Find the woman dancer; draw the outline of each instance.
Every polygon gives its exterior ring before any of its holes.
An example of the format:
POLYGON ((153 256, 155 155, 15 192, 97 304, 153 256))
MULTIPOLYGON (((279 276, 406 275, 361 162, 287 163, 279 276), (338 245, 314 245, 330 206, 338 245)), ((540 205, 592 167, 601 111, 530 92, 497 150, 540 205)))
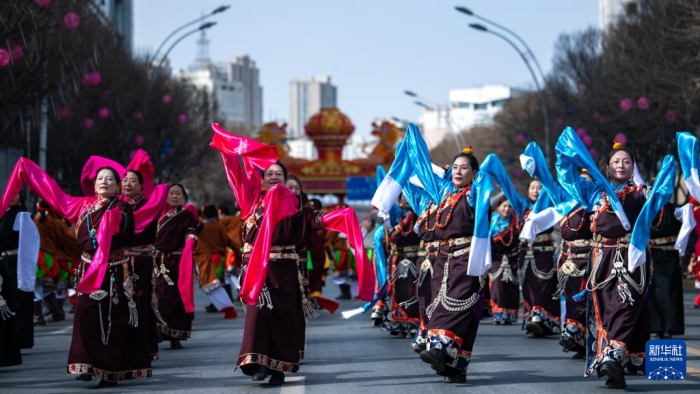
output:
POLYGON ((491 223, 490 232, 493 264, 489 270, 489 280, 493 321, 495 325, 510 325, 517 321, 520 304, 520 292, 517 267, 518 240, 519 228, 518 219, 510 203, 502 192, 495 197, 494 212, 491 217, 491 223))
POLYGON ((41 169, 28 159, 20 158, 9 181, 0 208, 2 213, 10 196, 15 194, 24 182, 52 207, 76 225, 78 244, 83 252, 81 265, 78 271, 77 299, 72 340, 68 358, 68 373, 77 375, 77 380, 90 381, 93 375, 101 379, 97 387, 108 387, 116 385, 118 381, 147 377, 151 376, 150 359, 143 335, 127 336, 129 325, 136 326, 138 322, 133 286, 133 274, 125 254, 125 246, 132 239, 135 226, 134 217, 130 207, 117 197, 119 186, 119 175, 112 167, 98 170, 94 185, 95 197, 77 198, 66 195, 56 183, 41 169))
POLYGON ((158 220, 155 239, 153 245, 155 250, 153 257, 156 278, 154 284, 155 292, 158 302, 158 310, 162 319, 157 326, 164 339, 169 340, 171 349, 182 349, 181 341, 190 338, 192 323, 194 319, 193 290, 192 274, 194 264, 192 255, 199 230, 197 221, 191 212, 183 207, 188 198, 184 187, 180 184, 171 184, 168 190, 167 209, 158 220))
POLYGON ((351 207, 328 213, 300 209, 300 199, 283 186, 287 176, 285 167, 277 161, 277 155, 274 147, 228 133, 217 124, 213 124, 214 136, 211 145, 221 151, 229 182, 239 204, 244 220, 243 284, 240 297, 247 303, 244 332, 237 367, 256 381, 261 381, 271 374, 269 383, 273 385, 284 384, 284 372, 297 372, 299 363, 300 339, 303 331, 304 304, 303 284, 299 281, 298 248, 309 232, 324 229, 345 232, 356 253, 360 297, 366 301, 372 298, 373 282, 369 262, 362 248, 362 235, 357 217, 351 207))
POLYGON ((587 289, 590 295, 589 303, 588 342, 589 346, 585 377, 595 372, 600 376, 607 376, 606 388, 626 389, 623 368, 632 373, 644 369, 645 344, 649 337, 649 327, 646 294, 649 272, 646 250, 653 219, 672 194, 675 166, 672 156, 666 157, 653 188, 637 186, 632 182, 634 163, 634 158, 629 150, 616 143, 608 155, 605 168, 609 181, 597 169, 585 146, 572 128, 566 128, 557 142, 557 171, 562 187, 587 210, 592 211, 591 226, 595 241, 591 257, 591 271, 587 281, 587 289), (587 168, 594 182, 588 182, 579 178, 579 168, 587 168))

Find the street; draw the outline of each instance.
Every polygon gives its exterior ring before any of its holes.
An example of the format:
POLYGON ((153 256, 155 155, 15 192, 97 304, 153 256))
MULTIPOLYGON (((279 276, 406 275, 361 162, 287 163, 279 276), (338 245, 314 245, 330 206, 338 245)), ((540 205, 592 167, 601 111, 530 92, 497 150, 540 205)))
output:
MULTIPOLYGON (((161 349, 160 360, 153 363, 153 378, 126 382, 104 391, 151 393, 171 392, 222 393, 421 393, 444 392, 495 393, 577 393, 604 392, 604 379, 583 378, 583 362, 571 360, 571 354, 563 353, 557 343, 559 338, 527 339, 519 326, 495 326, 487 319, 482 319, 466 384, 447 385, 409 348, 410 339, 391 336, 386 332, 371 326, 368 315, 359 315, 345 321, 340 315, 341 311, 358 307, 360 302, 344 300, 334 316, 323 310, 320 317, 308 324, 306 356, 297 374, 288 374, 284 386, 273 387, 255 382, 239 371, 233 372, 242 333, 243 317, 233 320, 223 320, 219 314, 204 313, 207 298, 200 292, 196 296, 197 313, 192 338, 183 343, 183 350, 170 350, 167 344, 161 349)), ((0 369, 0 390, 3 394, 72 393, 94 388, 98 381, 80 382, 65 374, 72 327, 72 315, 68 313, 66 321, 35 328, 35 348, 23 351, 23 365, 0 369)), ((686 335, 678 338, 686 341, 688 347, 687 380, 679 382, 652 382, 641 376, 627 376, 628 391, 654 393, 686 391, 697 392, 700 379, 700 309, 693 309, 692 300, 697 291, 685 289, 686 335)), ((330 283, 325 289, 330 298, 337 296, 337 288, 330 283)))

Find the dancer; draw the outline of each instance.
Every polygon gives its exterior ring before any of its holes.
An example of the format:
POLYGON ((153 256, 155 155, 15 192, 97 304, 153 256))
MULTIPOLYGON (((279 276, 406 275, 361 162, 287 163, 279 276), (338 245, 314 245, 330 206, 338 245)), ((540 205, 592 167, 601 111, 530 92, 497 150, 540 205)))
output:
POLYGON ((167 209, 158 220, 155 239, 153 244, 155 251, 153 255, 154 266, 156 271, 154 287, 158 302, 158 310, 163 320, 157 323, 158 329, 165 340, 170 340, 170 349, 182 349, 181 341, 186 340, 191 337, 191 329, 194 318, 193 289, 193 252, 200 229, 196 220, 192 213, 184 207, 187 197, 186 189, 180 184, 171 184, 168 190, 167 209))
POLYGON ((558 177, 563 188, 587 210, 592 212, 591 227, 596 242, 591 253, 591 270, 587 282, 589 298, 588 326, 593 328, 588 332, 588 352, 585 377, 595 372, 600 376, 608 376, 605 387, 616 389, 627 388, 623 370, 633 374, 644 370, 645 344, 649 337, 649 327, 646 294, 649 272, 648 257, 645 252, 651 229, 651 221, 673 193, 673 181, 675 177, 675 164, 672 156, 665 157, 653 188, 634 185, 631 180, 633 176, 634 158, 629 150, 616 143, 607 157, 606 170, 609 181, 597 169, 585 146, 572 128, 566 128, 556 144, 558 177), (579 168, 587 168, 593 182, 583 181, 579 175, 579 168))
POLYGON ((493 322, 496 325, 510 325, 517 321, 520 304, 520 292, 517 267, 518 241, 519 227, 518 218, 509 202, 503 193, 499 193, 493 198, 492 211, 490 233, 491 239, 492 259, 493 263, 489 271, 489 281, 493 322))
POLYGON ((217 124, 213 124, 214 135, 211 145, 221 151, 229 183, 235 195, 245 221, 243 238, 246 243, 243 254, 243 284, 240 296, 247 305, 244 331, 237 367, 256 381, 261 381, 271 374, 269 383, 273 385, 283 384, 285 379, 284 372, 295 372, 299 369, 300 345, 299 339, 303 330, 304 311, 304 296, 298 268, 299 257, 298 248, 309 232, 323 229, 345 232, 354 249, 357 259, 359 294, 362 299, 371 300, 373 285, 370 265, 362 247, 362 236, 357 217, 351 207, 328 213, 300 209, 300 199, 283 186, 287 176, 285 167, 277 161, 277 154, 274 147, 226 132, 217 124))
POLYGON ((488 214, 488 206, 492 187, 489 175, 479 171, 479 164, 469 148, 454 158, 452 165, 451 182, 433 173, 427 147, 416 126, 411 124, 408 128, 401 149, 397 149, 396 158, 386 178, 378 188, 372 203, 384 213, 388 212, 387 201, 393 201, 414 171, 434 202, 439 200, 434 223, 425 223, 440 241, 439 252, 433 265, 432 288, 436 295, 425 312, 430 319, 428 326, 427 349, 420 353, 421 359, 445 377, 443 381, 447 383, 466 382, 466 374, 484 303, 482 277, 491 265, 488 214))

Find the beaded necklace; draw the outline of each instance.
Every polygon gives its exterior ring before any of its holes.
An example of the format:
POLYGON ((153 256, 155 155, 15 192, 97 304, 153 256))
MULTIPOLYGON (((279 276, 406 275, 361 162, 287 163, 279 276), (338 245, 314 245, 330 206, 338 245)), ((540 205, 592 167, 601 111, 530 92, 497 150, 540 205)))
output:
POLYGON ((466 195, 471 189, 471 185, 467 185, 456 193, 455 194, 449 193, 447 198, 442 200, 437 210, 436 219, 435 223, 431 229, 428 223, 426 220, 425 229, 428 231, 433 231, 437 228, 444 229, 450 222, 452 218, 454 209, 457 204, 462 197, 466 195), (440 223, 440 220, 444 211, 448 207, 450 207, 450 210, 448 214, 444 223, 440 223))
MULTIPOLYGON (((515 233, 517 220, 512 219, 511 217, 508 227, 502 231, 497 235, 493 238, 493 242, 500 242, 506 247, 510 246, 515 238, 515 233), (506 242, 504 237, 510 233, 510 239, 506 242)), ((498 219, 500 221, 504 220, 499 214, 498 219)), ((507 220, 509 219, 504 219, 507 220)))
POLYGON ((116 197, 110 197, 109 199, 101 200, 95 202, 92 207, 89 208, 86 215, 86 224, 89 236, 91 240, 92 245, 95 250, 97 249, 96 230, 97 225, 101 217, 95 221, 92 217, 92 213, 99 211, 107 200, 109 201, 106 211, 109 211, 112 207, 115 201, 117 201, 116 197))
POLYGON ((578 232, 582 229, 584 224, 585 224, 585 211, 582 209, 580 209, 565 217, 564 222, 566 228, 570 231, 574 232, 578 232), (575 216, 580 212, 582 213, 580 219, 581 219, 579 225, 574 229, 571 228, 570 219, 571 217, 575 216))
POLYGON ((414 214, 411 210, 400 223, 395 227, 395 231, 391 236, 391 240, 394 241, 396 236, 399 234, 405 237, 409 236, 413 231, 413 227, 414 226, 410 225, 414 216, 414 214), (403 230, 405 227, 407 230, 403 230))

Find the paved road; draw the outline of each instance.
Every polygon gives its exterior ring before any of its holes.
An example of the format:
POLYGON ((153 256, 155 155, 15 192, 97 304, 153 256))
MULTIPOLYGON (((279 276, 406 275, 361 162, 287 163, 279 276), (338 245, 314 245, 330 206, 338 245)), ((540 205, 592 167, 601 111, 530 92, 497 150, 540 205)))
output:
MULTIPOLYGON (((361 315, 348 320, 325 313, 307 326, 307 353, 299 374, 289 374, 283 387, 271 387, 253 382, 239 371, 232 372, 242 333, 243 319, 224 321, 219 314, 197 313, 192 340, 185 342, 182 350, 162 349, 160 361, 154 363, 153 378, 123 383, 108 392, 169 393, 343 393, 400 393, 404 394, 441 392, 500 393, 574 393, 609 392, 602 387, 605 381, 582 377, 583 362, 571 360, 569 355, 562 353, 555 338, 539 339, 526 339, 519 326, 492 326, 488 320, 482 320, 466 385, 447 385, 425 364, 420 361, 410 348, 408 339, 393 337, 370 326, 369 317, 361 315)), ((0 369, 0 394, 22 394, 75 393, 94 387, 96 382, 78 382, 65 374, 65 363, 70 342, 72 314, 66 321, 37 328, 35 348, 23 351, 24 365, 0 369)), ((700 377, 700 309, 693 309, 691 301, 695 294, 694 290, 686 290, 686 334, 683 338, 689 347, 688 380, 676 383, 651 382, 642 377, 627 377, 628 391, 649 393, 698 392, 700 377)), ((196 299, 197 311, 202 311, 208 300, 199 293, 196 299)), ((352 301, 344 301, 340 309, 345 310, 360 306, 352 301)), ((328 296, 334 296, 337 291, 332 285, 327 289, 328 296)))

